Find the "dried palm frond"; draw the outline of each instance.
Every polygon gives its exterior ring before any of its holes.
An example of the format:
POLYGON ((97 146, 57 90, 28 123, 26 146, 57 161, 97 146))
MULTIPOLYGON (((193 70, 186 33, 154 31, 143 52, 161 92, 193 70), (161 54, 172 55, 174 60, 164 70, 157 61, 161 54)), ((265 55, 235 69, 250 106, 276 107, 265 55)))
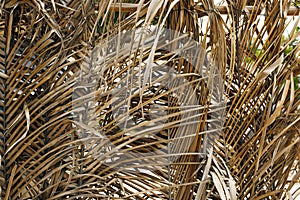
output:
POLYGON ((1 83, 0 102, 0 187, 1 199, 176 199, 180 200, 199 199, 298 199, 299 189, 293 189, 299 184, 300 92, 298 82, 300 74, 298 17, 289 37, 283 37, 287 29, 290 1, 284 0, 226 1, 228 15, 222 16, 212 0, 128 0, 120 1, 20 0, 4 0, 0 5, 0 79, 1 83), (250 13, 247 6, 253 6, 250 13))

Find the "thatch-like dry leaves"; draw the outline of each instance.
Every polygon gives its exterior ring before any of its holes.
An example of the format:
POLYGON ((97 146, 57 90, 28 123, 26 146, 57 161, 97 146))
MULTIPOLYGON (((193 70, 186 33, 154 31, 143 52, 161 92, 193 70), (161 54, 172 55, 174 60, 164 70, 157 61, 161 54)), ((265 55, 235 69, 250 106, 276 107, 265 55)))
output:
POLYGON ((201 199, 299 199, 300 157, 300 101, 299 16, 294 16, 294 22, 288 19, 287 14, 297 14, 297 7, 287 0, 224 1, 221 14, 213 0, 94 0, 81 1, 60 0, 2 0, 0 6, 0 197, 5 200, 28 199, 172 199, 180 200, 201 199), (294 24, 290 34, 286 34, 288 23, 294 24))

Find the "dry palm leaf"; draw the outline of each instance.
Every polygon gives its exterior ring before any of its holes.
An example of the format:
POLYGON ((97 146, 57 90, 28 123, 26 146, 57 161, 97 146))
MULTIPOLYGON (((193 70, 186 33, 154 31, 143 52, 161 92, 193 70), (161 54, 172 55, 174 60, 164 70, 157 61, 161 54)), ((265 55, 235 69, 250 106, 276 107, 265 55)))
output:
POLYGON ((226 1, 228 16, 221 16, 212 0, 126 0, 122 1, 108 0, 93 1, 47 0, 4 0, 0 5, 0 161, 0 187, 1 199, 172 199, 180 200, 205 199, 297 199, 300 191, 292 192, 292 188, 299 183, 299 167, 300 93, 298 81, 300 75, 299 44, 299 34, 296 23, 288 39, 282 40, 288 21, 286 17, 291 3, 287 0, 226 1), (250 13, 247 9, 249 5, 253 6, 250 13))

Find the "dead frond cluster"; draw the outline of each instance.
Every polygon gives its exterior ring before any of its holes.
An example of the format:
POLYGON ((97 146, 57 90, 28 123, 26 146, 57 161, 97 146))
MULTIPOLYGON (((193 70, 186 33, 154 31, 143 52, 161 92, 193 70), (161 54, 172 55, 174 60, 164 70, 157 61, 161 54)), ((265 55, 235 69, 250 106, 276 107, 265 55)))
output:
POLYGON ((223 1, 222 14, 213 0, 101 0, 97 1, 45 0, 3 0, 0 4, 0 162, 0 189, 1 199, 169 199, 184 200, 197 199, 300 199, 300 165, 300 101, 299 16, 288 17, 288 13, 297 14, 297 3, 286 0, 223 1))

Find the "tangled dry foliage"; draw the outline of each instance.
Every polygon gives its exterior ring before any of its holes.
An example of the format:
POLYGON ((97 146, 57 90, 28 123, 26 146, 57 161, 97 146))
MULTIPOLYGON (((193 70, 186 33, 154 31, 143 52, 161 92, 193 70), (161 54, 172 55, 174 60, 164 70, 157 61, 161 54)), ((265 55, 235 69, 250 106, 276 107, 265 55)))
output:
MULTIPOLYGON (((287 0, 226 1, 228 15, 223 19, 212 0, 121 0, 105 0, 95 1, 49 0, 2 0, 0 12, 0 65, 1 95, 0 152, 1 159, 0 174, 1 199, 174 199, 178 200, 201 199, 300 199, 299 188, 293 194, 290 189, 299 182, 300 135, 300 91, 296 81, 300 74, 299 43, 294 42, 300 33, 295 31, 296 25, 287 39, 281 39, 289 21, 285 17, 291 3, 287 0), (119 33, 141 28, 145 30, 151 26, 173 30, 194 39, 202 50, 193 56, 199 57, 198 69, 189 60, 162 49, 160 45, 148 46, 141 41, 139 50, 106 56, 107 64, 93 64, 89 55, 93 48, 119 33), (149 74, 147 62, 163 63, 177 72, 175 76, 185 76, 200 104, 197 115, 190 117, 183 131, 186 135, 179 135, 179 125, 184 116, 178 101, 188 94, 174 94, 160 85, 141 83, 139 89, 120 100, 127 105, 125 114, 116 115, 114 111, 121 107, 109 105, 113 98, 110 92, 125 78, 137 72, 146 78, 149 74), (220 107, 212 106, 213 94, 202 80, 216 80, 212 69, 207 66, 215 66, 220 73, 226 104, 224 124, 214 123, 221 119, 214 115, 220 107), (145 119, 154 102, 165 115, 155 117, 158 121, 164 118, 166 124, 162 129, 159 125, 150 126, 151 121, 145 119), (78 87, 81 77, 78 72, 100 81, 92 96, 88 85, 78 87), (128 117, 136 122, 128 130, 119 127, 128 117), (83 116, 82 111, 88 110, 87 103, 97 100, 92 112, 84 112, 89 116, 83 116), (90 129, 89 119, 97 122, 98 129, 90 129), (245 5, 252 5, 256 8, 249 12, 245 9, 245 5), (206 68, 211 73, 201 74, 199 68, 206 68), (207 27, 201 19, 208 19, 207 27), (293 49, 287 53, 286 49, 292 45, 293 49)), ((176 44, 176 37, 170 42, 176 44)), ((119 41, 123 41, 123 37, 117 37, 119 41)), ((298 16, 295 24, 299 22, 298 16)))

